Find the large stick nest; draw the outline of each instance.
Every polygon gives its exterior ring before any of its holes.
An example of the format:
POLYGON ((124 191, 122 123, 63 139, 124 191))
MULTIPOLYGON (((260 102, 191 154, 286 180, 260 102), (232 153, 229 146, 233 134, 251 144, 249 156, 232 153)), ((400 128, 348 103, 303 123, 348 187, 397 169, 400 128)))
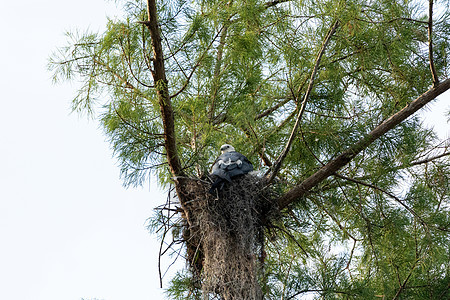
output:
POLYGON ((187 249, 187 258, 193 275, 201 287, 205 299, 261 299, 262 293, 257 280, 261 272, 264 261, 264 230, 278 214, 273 188, 265 186, 264 179, 248 174, 234 179, 232 183, 228 183, 214 196, 209 193, 210 183, 199 180, 185 179, 182 184, 183 188, 178 194, 183 207, 185 218, 183 235, 187 249))

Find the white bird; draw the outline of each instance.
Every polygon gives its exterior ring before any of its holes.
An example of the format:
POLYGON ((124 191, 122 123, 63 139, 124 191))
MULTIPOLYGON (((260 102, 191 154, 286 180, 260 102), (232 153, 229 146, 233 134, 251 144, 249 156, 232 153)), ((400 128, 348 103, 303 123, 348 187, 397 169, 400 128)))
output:
POLYGON ((245 156, 240 153, 236 151, 234 147, 228 144, 223 144, 220 149, 222 154, 217 158, 212 167, 211 174, 215 179, 209 192, 213 194, 216 189, 222 189, 226 181, 227 182, 231 182, 232 178, 237 176, 246 174, 253 171, 253 167, 251 163, 245 156))

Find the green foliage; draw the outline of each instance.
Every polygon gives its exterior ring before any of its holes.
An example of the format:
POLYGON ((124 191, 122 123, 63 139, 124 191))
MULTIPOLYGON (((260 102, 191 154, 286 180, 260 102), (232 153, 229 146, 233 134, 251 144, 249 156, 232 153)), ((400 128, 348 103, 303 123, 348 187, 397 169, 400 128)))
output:
MULTIPOLYGON (((340 23, 323 55, 298 133, 279 174, 279 189, 287 190, 356 142, 376 126, 427 90, 433 84, 428 59, 428 1, 318 1, 298 0, 273 2, 259 1, 173 1, 157 1, 168 87, 173 107, 178 155, 188 176, 201 176, 206 174, 222 143, 229 143, 247 156, 262 174, 269 169, 266 161, 274 162, 289 138, 299 107, 307 88, 316 57, 331 26, 336 20, 340 23)), ((301 299, 307 295, 322 299, 444 299, 449 294, 449 209, 450 167, 447 141, 438 141, 433 131, 425 128, 418 118, 410 118, 367 148, 335 176, 320 184, 266 235, 266 262, 260 285, 269 299, 301 299)), ((70 80, 80 82, 80 88, 72 103, 74 111, 98 117, 118 160, 125 185, 142 185, 152 173, 166 186, 172 177, 166 165, 162 119, 156 93, 162 82, 154 82, 150 32, 140 21, 147 20, 146 1, 134 0, 124 3, 124 18, 109 21, 104 33, 69 33, 68 46, 60 48, 50 59, 55 81, 70 80)), ((435 13, 433 33, 435 66, 441 79, 449 74, 450 26, 447 7, 442 4, 435 13)), ((180 272, 167 290, 169 297, 175 299, 199 299, 201 295, 187 273, 180 272)))
POLYGON ((201 292, 195 288, 195 283, 191 281, 193 280, 189 273, 184 273, 178 272, 171 281, 171 285, 166 291, 167 296, 171 299, 177 300, 190 299, 201 299, 201 292))

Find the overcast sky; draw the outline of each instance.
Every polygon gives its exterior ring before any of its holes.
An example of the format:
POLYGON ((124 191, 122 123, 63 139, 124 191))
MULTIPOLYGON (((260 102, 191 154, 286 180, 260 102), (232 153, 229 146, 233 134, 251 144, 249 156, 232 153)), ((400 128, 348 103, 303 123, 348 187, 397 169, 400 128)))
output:
MULTIPOLYGON (((57 47, 65 44, 64 32, 73 29, 100 31, 105 25, 107 16, 117 15, 113 3, 100 0, 60 1, 54 0, 28 1, 2 1, 0 5, 0 85, 1 89, 0 130, 0 299, 17 300, 78 300, 83 299, 126 300, 156 300, 164 298, 159 285, 157 270, 157 255, 159 244, 145 229, 145 221, 152 213, 153 208, 165 201, 163 193, 153 184, 140 189, 124 189, 119 178, 119 171, 109 147, 97 123, 70 113, 70 102, 77 84, 52 85, 47 66, 47 58, 57 47)), ((431 119, 436 120, 443 136, 449 135, 443 111, 449 107, 447 93, 431 119)))
POLYGON ((79 28, 83 31, 88 28, 94 31, 102 29, 106 22, 106 16, 116 14, 113 3, 102 0, 59 1, 55 0, 29 1, 0 1, 0 84, 1 88, 0 129, 0 299, 16 300, 68 300, 93 299, 118 300, 164 299, 157 273, 158 241, 145 230, 145 221, 165 198, 156 186, 125 190, 122 186, 116 162, 97 122, 70 113, 70 101, 77 84, 53 85, 47 67, 48 56, 58 47, 65 44, 65 31, 79 28))

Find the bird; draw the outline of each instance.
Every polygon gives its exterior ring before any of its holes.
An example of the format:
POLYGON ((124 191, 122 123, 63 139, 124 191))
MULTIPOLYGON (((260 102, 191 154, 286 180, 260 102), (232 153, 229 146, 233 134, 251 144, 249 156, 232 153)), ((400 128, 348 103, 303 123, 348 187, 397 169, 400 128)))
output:
POLYGON ((221 190, 226 182, 231 182, 233 178, 242 175, 246 174, 253 171, 253 166, 249 160, 242 154, 236 151, 234 147, 228 144, 225 144, 220 147, 221 154, 215 161, 212 167, 210 175, 215 179, 209 191, 210 193, 214 195, 215 190, 221 190))

